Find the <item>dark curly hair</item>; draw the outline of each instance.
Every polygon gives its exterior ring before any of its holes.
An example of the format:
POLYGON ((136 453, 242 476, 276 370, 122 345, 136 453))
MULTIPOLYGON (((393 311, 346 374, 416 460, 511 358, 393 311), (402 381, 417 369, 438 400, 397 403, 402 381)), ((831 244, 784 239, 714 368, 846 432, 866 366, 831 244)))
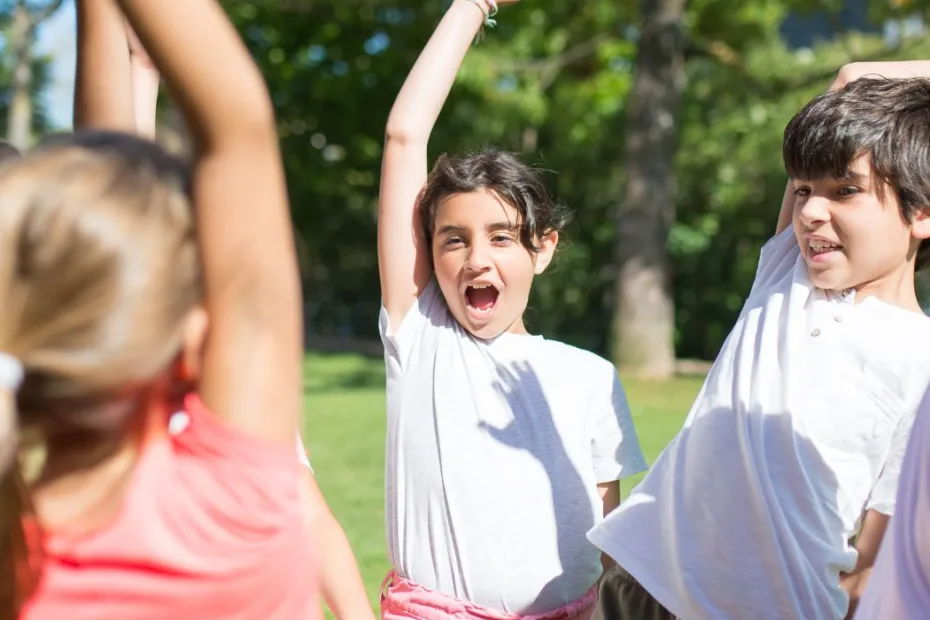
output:
POLYGON ((520 216, 520 240, 522 245, 532 252, 538 251, 538 239, 554 231, 561 232, 571 220, 571 212, 562 205, 552 200, 536 171, 512 153, 496 149, 487 149, 459 158, 442 154, 436 163, 420 196, 419 207, 427 242, 432 243, 436 211, 443 201, 455 194, 468 193, 482 189, 492 192, 516 210, 520 216))

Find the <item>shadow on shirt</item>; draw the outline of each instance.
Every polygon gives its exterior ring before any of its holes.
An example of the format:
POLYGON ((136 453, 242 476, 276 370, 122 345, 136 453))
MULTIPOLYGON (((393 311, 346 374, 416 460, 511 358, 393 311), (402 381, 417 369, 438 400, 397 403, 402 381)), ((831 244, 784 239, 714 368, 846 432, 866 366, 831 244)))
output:
POLYGON ((631 562, 623 567, 645 586, 677 593, 680 604, 699 603, 704 606, 689 608, 687 616, 714 618, 843 618, 848 602, 838 583, 824 578, 828 570, 849 570, 856 560, 842 545, 843 523, 839 506, 846 501, 835 474, 821 453, 831 447, 817 444, 796 429, 790 414, 753 412, 738 414, 728 407, 706 411, 685 426, 663 451, 642 483, 625 502, 612 538, 631 562))
MULTIPOLYGON (((550 482, 557 534, 558 553, 562 567, 578 565, 581 561, 570 556, 591 548, 585 534, 597 521, 591 507, 589 494, 582 477, 570 459, 556 425, 544 391, 535 372, 525 364, 515 364, 502 370, 494 387, 507 401, 515 417, 505 428, 497 428, 482 422, 480 426, 498 441, 513 448, 529 451, 543 467, 550 482)), ((543 601, 562 600, 567 604, 580 596, 576 592, 578 577, 562 573, 548 582, 537 597, 536 602, 521 613, 542 613, 552 609, 538 608, 543 601)), ((513 568, 515 574, 521 570, 518 566, 513 568)))

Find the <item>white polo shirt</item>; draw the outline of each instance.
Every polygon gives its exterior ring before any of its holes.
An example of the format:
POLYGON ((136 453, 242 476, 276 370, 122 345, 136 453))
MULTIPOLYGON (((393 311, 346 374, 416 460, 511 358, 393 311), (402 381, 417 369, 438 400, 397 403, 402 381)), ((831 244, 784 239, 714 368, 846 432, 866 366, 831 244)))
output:
POLYGON ((849 599, 839 585, 839 573, 853 569, 858 554, 847 542, 857 531, 866 508, 892 515, 901 463, 916 410, 930 377, 930 319, 869 297, 856 304, 853 293, 836 295, 813 287, 791 228, 765 244, 753 288, 680 432, 660 456, 644 480, 621 505, 587 536, 626 569, 663 605, 680 618, 800 618, 821 620, 845 616, 849 599))
POLYGON ((930 391, 928 391, 918 414, 904 461, 897 497, 897 510, 884 537, 878 558, 869 579, 866 592, 856 611, 855 620, 922 620, 930 616, 930 524, 930 391))

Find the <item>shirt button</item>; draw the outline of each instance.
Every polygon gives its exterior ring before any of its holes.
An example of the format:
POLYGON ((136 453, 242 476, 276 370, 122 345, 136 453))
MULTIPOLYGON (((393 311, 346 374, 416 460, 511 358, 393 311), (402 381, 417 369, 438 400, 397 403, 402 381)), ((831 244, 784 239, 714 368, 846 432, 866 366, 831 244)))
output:
POLYGON ((843 321, 844 319, 843 315, 837 314, 834 318, 835 321, 838 322, 838 323, 843 321))
POLYGON ((819 328, 815 328, 811 333, 812 338, 813 337, 817 337, 821 334, 821 330, 819 328))

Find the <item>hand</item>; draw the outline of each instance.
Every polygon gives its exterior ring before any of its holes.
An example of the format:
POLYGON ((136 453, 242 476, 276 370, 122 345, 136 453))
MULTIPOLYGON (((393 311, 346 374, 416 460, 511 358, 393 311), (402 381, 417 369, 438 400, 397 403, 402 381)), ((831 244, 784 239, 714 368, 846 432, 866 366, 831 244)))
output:
POLYGON ((916 77, 923 77, 930 78, 930 61, 890 61, 886 62, 855 62, 842 66, 829 90, 837 90, 860 78, 868 76, 882 77, 890 79, 900 79, 916 77))

